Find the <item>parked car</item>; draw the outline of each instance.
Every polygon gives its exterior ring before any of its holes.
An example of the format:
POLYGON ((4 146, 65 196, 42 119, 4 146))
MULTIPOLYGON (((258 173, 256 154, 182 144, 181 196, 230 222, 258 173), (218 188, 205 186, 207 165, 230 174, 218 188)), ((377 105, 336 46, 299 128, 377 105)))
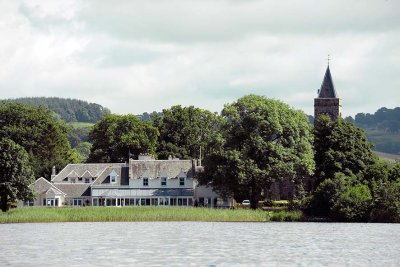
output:
POLYGON ((250 206, 250 200, 243 200, 242 203, 243 206, 250 206))

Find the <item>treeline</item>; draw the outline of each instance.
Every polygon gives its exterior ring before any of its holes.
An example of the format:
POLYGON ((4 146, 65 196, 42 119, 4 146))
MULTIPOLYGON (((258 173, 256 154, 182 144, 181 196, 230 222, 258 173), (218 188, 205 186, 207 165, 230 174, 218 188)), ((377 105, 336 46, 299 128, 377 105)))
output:
POLYGON ((310 215, 327 217, 335 221, 351 221, 396 222, 400 222, 400 163, 392 165, 373 154, 371 149, 372 145, 367 139, 365 132, 348 121, 341 119, 336 122, 330 121, 328 117, 321 116, 318 127, 314 129, 314 146, 316 167, 314 177, 315 189, 308 196, 300 198, 304 210, 310 215))
POLYGON ((400 106, 393 109, 390 109, 383 107, 379 109, 373 114, 367 113, 360 113, 356 114, 355 119, 348 117, 349 121, 354 121, 357 126, 366 129, 375 129, 391 133, 400 133, 400 106))
POLYGON ((0 140, 8 139, 20 146, 29 156, 29 164, 32 168, 36 178, 42 177, 49 178, 53 165, 58 169, 64 168, 66 164, 78 162, 78 157, 71 148, 68 139, 68 129, 64 122, 57 120, 49 110, 43 107, 35 107, 30 105, 26 105, 18 103, 7 103, 0 106, 0 140))
POLYGON ((373 114, 367 113, 357 113, 354 120, 352 117, 347 117, 346 119, 367 132, 368 138, 375 146, 374 150, 395 154, 400 154, 400 106, 393 109, 382 107, 373 114))
POLYGON ((110 110, 98 104, 93 103, 89 103, 85 101, 74 99, 69 99, 54 97, 27 97, 25 98, 9 99, 1 101, 6 103, 9 102, 13 102, 31 105, 36 106, 41 106, 47 108, 53 112, 62 120, 66 122, 87 122, 94 123, 98 121, 105 115, 110 113, 110 110))
MULTIPOLYGON (((372 152, 372 145, 368 140, 364 131, 346 120, 331 121, 329 117, 321 116, 317 129, 313 128, 304 112, 294 109, 282 102, 255 95, 248 95, 226 105, 220 115, 194 107, 173 106, 158 113, 152 113, 146 121, 135 115, 107 114, 89 130, 89 139, 93 145, 80 147, 88 153, 88 162, 123 162, 142 154, 150 154, 159 159, 166 159, 170 156, 185 159, 202 159, 204 168, 198 178, 201 185, 212 184, 214 190, 224 197, 230 196, 239 201, 250 199, 252 208, 257 208, 258 200, 264 200, 271 184, 288 177, 296 184, 295 203, 309 215, 326 217, 336 221, 363 221, 400 222, 400 163, 392 165, 380 160, 372 152), (303 177, 311 177, 315 185, 310 192, 304 192, 303 177)), ((21 192, 29 192, 18 179, 25 179, 14 171, 28 164, 36 177, 43 176, 48 179, 52 166, 62 169, 66 164, 79 161, 76 151, 71 149, 67 137, 68 130, 64 123, 55 119, 48 109, 13 103, 0 105, 0 140, 3 151, 0 155, 0 189, 3 199, 21 197, 21 192), (13 154, 21 155, 13 162, 13 154)))
MULTIPOLYGON (((354 118, 349 116, 344 119, 365 130, 367 134, 369 141, 374 144, 374 150, 387 153, 396 154, 400 154, 400 106, 393 109, 382 107, 373 114, 367 113, 360 113, 356 114, 354 118)), ((314 116, 308 116, 311 124, 315 123, 314 122, 314 116)))
POLYGON ((95 125, 89 135, 93 143, 88 162, 122 162, 141 154, 150 154, 159 159, 165 159, 170 156, 185 159, 202 159, 204 168, 198 179, 201 184, 212 184, 214 190, 223 196, 232 196, 239 202, 245 199, 250 199, 252 208, 257 208, 258 200, 264 200, 267 192, 273 182, 289 177, 296 185, 294 205, 310 216, 321 216, 336 221, 357 221, 400 222, 400 163, 392 165, 379 159, 372 151, 372 145, 368 140, 364 131, 346 120, 331 121, 329 117, 321 116, 318 128, 314 129, 303 112, 296 110, 281 102, 250 94, 230 104, 226 104, 220 115, 194 107, 172 106, 161 113, 152 113, 145 121, 134 115, 108 115, 95 125), (311 176, 314 184, 310 192, 304 192, 303 179, 311 176))

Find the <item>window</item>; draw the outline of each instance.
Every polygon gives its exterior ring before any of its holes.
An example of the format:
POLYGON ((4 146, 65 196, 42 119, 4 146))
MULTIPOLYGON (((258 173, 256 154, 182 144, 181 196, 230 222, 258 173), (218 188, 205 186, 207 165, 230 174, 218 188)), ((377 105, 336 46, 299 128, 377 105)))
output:
POLYGON ((73 199, 73 203, 72 201, 73 206, 82 206, 82 199, 73 199))
POLYGON ((180 177, 179 180, 179 184, 180 186, 184 186, 185 184, 185 178, 184 177, 180 177))
POLYGON ((70 178, 71 183, 76 183, 76 179, 74 178, 70 178))
POLYGON ((112 171, 109 176, 110 178, 110 183, 116 183, 116 179, 118 175, 115 170, 112 170, 112 171))
POLYGON ((148 178, 143 178, 143 186, 148 186, 148 178))
POLYGON ((24 206, 34 206, 34 202, 32 201, 25 201, 24 204, 24 206))
POLYGON ((165 177, 161 177, 161 186, 166 186, 167 184, 167 178, 165 177))
POLYGON ((89 178, 85 178, 85 183, 90 183, 90 179, 89 178))

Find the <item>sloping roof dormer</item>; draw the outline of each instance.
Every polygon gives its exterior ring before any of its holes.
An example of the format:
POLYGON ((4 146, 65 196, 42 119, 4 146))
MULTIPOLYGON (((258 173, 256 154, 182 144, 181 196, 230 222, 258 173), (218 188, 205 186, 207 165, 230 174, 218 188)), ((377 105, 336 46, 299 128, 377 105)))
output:
POLYGON ((67 176, 69 178, 78 178, 79 176, 75 170, 71 171, 67 176))
POLYGON ((151 180, 151 176, 149 171, 147 170, 146 169, 140 177, 141 178, 150 178, 151 180))
POLYGON ((162 177, 168 178, 168 175, 166 171, 164 170, 162 170, 159 174, 160 179, 162 177))
POLYGON ((90 178, 94 177, 89 170, 86 170, 82 175, 83 178, 90 178))
POLYGON ((187 172, 185 172, 182 168, 181 170, 177 177, 179 178, 183 177, 186 178, 187 176, 187 172))
POLYGON ((118 175, 119 176, 115 170, 112 170, 110 174, 109 175, 110 179, 110 183, 116 183, 117 179, 118 175))

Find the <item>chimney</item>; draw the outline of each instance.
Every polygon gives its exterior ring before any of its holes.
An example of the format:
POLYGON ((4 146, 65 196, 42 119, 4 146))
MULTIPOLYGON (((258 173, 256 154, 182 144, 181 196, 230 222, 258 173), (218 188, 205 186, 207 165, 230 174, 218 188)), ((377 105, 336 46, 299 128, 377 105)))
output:
POLYGON ((154 160, 151 154, 139 154, 138 159, 139 160, 146 160, 144 161, 154 160))
POLYGON ((54 165, 52 168, 51 180, 57 175, 56 172, 56 168, 54 165))

